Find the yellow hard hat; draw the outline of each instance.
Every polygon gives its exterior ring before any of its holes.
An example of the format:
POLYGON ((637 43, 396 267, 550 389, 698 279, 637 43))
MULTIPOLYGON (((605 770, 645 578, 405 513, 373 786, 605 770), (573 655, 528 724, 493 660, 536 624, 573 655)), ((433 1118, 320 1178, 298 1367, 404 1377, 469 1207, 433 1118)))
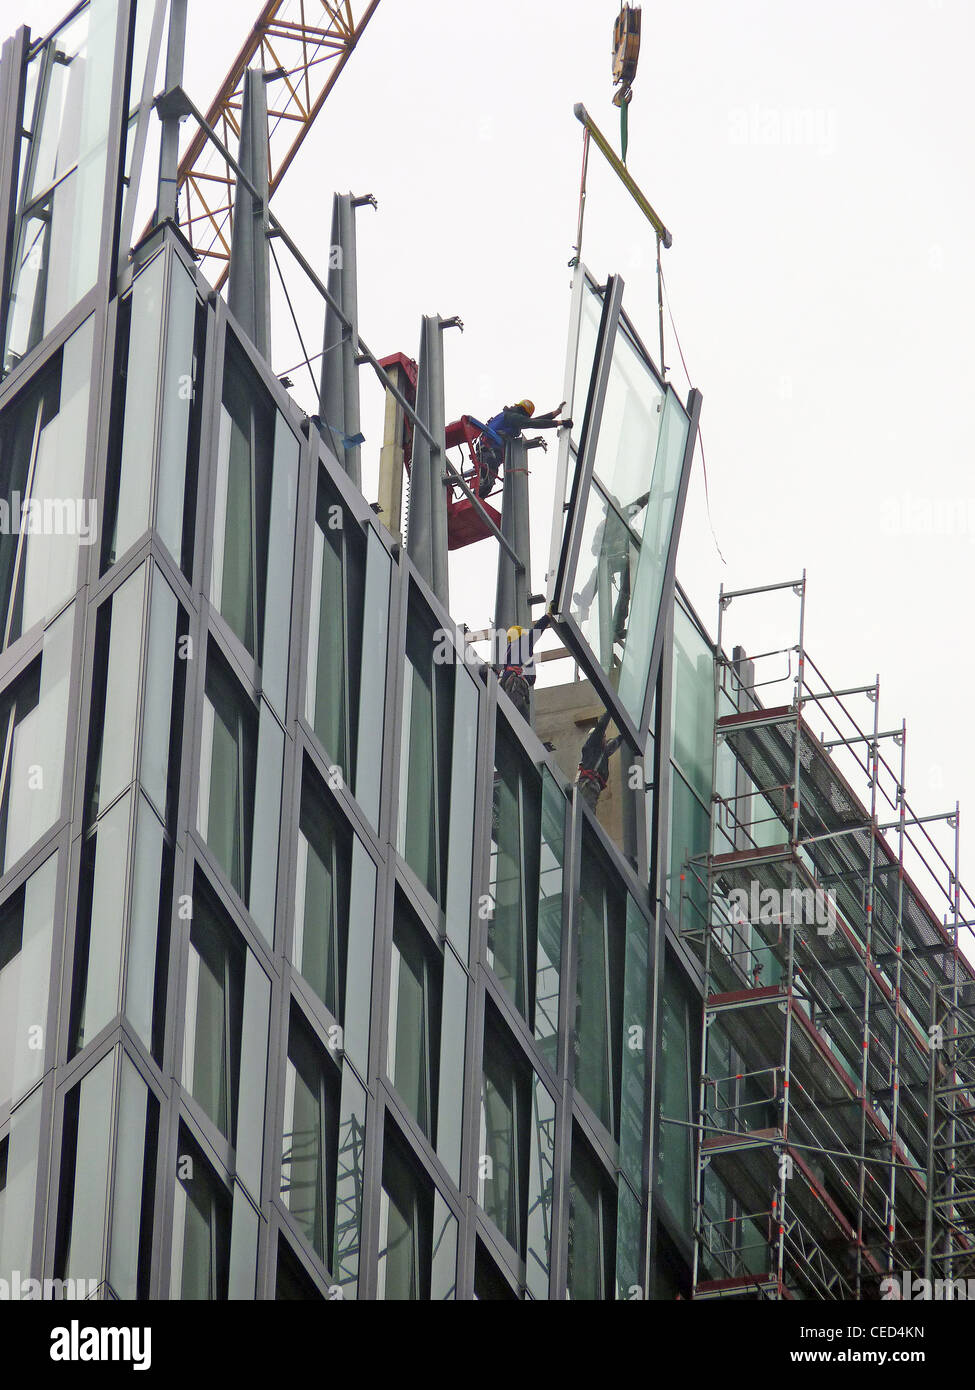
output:
POLYGON ((510 644, 525 635, 526 629, 520 626, 511 626, 506 633, 510 644))
POLYGON ((533 416, 535 412, 535 405, 533 401, 526 399, 519 402, 519 408, 525 412, 528 416, 533 416))

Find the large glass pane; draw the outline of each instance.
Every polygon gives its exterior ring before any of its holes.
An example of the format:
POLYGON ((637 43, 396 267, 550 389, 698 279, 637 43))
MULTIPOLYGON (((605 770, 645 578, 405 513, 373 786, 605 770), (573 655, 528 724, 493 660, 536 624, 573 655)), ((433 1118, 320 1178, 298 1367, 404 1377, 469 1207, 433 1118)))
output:
POLYGON ((370 531, 367 543, 367 567, 362 626, 362 653, 359 689, 358 749, 356 759, 355 796, 374 827, 379 823, 387 675, 389 600, 392 567, 390 557, 374 532, 370 531))
POLYGON ((346 1298, 355 1298, 357 1290, 364 1183, 364 1153, 367 1097, 365 1091, 349 1067, 345 1065, 343 1072, 338 1138, 333 1254, 333 1277, 346 1298))
POLYGON ((261 660, 260 639, 263 634, 274 434, 274 416, 269 403, 231 346, 228 352, 217 459, 217 474, 210 598, 239 639, 256 660, 261 660))
POLYGON ((456 673, 450 816, 450 834, 447 865, 447 887, 446 910, 447 936, 465 962, 468 957, 470 932, 473 835, 476 783, 479 699, 477 683, 464 666, 456 665, 456 673))
POLYGON ((529 960, 533 957, 537 909, 539 818, 539 789, 537 776, 505 736, 499 719, 495 777, 489 888, 495 905, 488 926, 487 960, 521 1014, 529 1017, 529 960))
POLYGON ((244 965, 243 948, 237 944, 203 898, 197 897, 194 904, 188 968, 183 1065, 183 1084, 222 1133, 234 1143, 240 1061, 244 965))
POLYGON ((41 1078, 48 1053, 47 1027, 57 866, 57 855, 51 857, 0 909, 0 1110, 15 1103, 41 1078))
POLYGON ((613 1133, 617 1114, 621 1036, 619 1011, 622 994, 622 931, 620 905, 593 853, 583 842, 582 882, 577 935, 575 1084, 607 1129, 613 1133))
POLYGON ((710 801, 711 791, 714 704, 713 661, 710 647, 679 602, 674 613, 673 712, 673 757, 698 795, 706 801, 710 801))
POLYGON ((379 1300, 426 1300, 429 1296, 432 1235, 432 1201, 429 1193, 388 1133, 383 1160, 383 1183, 380 1198, 378 1296, 379 1300))
POLYGON ((125 896, 132 799, 131 793, 125 796, 102 817, 84 849, 79 902, 79 952, 87 939, 87 957, 78 1014, 75 1048, 79 1051, 119 1014, 125 921, 125 896))
POLYGON ((159 569, 153 568, 151 583, 151 605, 147 656, 141 758, 141 777, 143 788, 155 805, 161 818, 165 821, 170 805, 169 789, 170 778, 171 728, 175 703, 176 646, 179 609, 175 595, 159 569))
POLYGON ((84 500, 84 480, 94 327, 92 317, 68 340, 54 366, 5 411, 0 423, 0 571, 0 619, 3 647, 58 610, 77 588, 79 544, 94 544, 97 528, 95 504, 84 500))
POLYGON ((271 982, 252 953, 248 952, 246 958, 239 1069, 244 1081, 240 1094, 236 1138, 237 1177, 246 1187, 255 1202, 260 1203, 263 1167, 267 1065, 270 1027, 271 982))
POLYGON ((262 702, 260 711, 256 782, 261 796, 255 797, 253 809, 253 850, 249 885, 245 897, 253 918, 269 945, 273 945, 281 808, 281 789, 284 749, 284 733, 267 704, 262 702))
POLYGON ((463 1126, 464 1075, 467 1028, 468 975, 448 945, 444 950, 442 1016, 437 1137, 438 1155, 457 1185, 461 1183, 460 1169, 463 1126))
POLYGON ((343 1013, 345 1052, 362 1077, 369 1074, 369 1036, 372 1002, 374 931, 376 908, 377 871, 375 863, 358 838, 354 838, 348 920, 350 925, 347 956, 346 989, 343 1013))
POLYGON ((400 913, 394 925, 390 995, 387 1072, 397 1091, 426 1135, 432 1139, 434 1135, 435 1066, 439 1053, 439 987, 434 978, 431 960, 432 951, 423 940, 421 930, 400 913))
POLYGON ((0 840, 3 844, 3 872, 16 862, 54 824, 61 812, 71 656, 75 617, 72 606, 46 631, 39 673, 36 662, 14 688, 0 700, 0 735, 4 748, 4 772, 0 780, 0 840))
POLYGON ((446 835, 449 818, 450 790, 450 761, 453 725, 454 666, 434 656, 443 651, 443 644, 435 645, 434 633, 411 606, 406 643, 397 848, 434 899, 440 902, 446 875, 446 835))
POLYGON ((523 1175, 520 1170, 524 1143, 524 1100, 513 1060, 492 1028, 485 1032, 480 1123, 479 1172, 478 1202, 514 1249, 521 1253, 523 1175))
POLYGON ((125 1301, 145 1297, 144 1274, 140 1280, 140 1247, 143 1241, 143 1216, 145 1201, 146 1171, 147 1153, 152 1167, 154 1125, 150 1125, 150 1101, 146 1085, 128 1058, 123 1054, 112 1211, 109 1280, 117 1296, 125 1301))
POLYGON ((615 1220, 606 1179, 600 1172, 596 1163, 576 1134, 573 1141, 571 1173, 569 1188, 569 1218, 567 1284, 568 1296, 575 1301, 604 1300, 610 1296, 613 1283, 613 1248, 615 1244, 615 1220))
POLYGON ((692 1118, 689 1064, 690 1042, 686 1002, 669 971, 661 1004, 661 1030, 659 1076, 659 1112, 661 1117, 657 1171, 657 1186, 674 1219, 689 1233, 692 1225, 691 1178, 692 1153, 691 1134, 688 1123, 692 1118), (672 1124, 665 1120, 684 1122, 672 1124))
POLYGON ((157 412, 162 365, 163 310, 167 256, 159 253, 135 279, 128 302, 128 338, 120 460, 118 466, 118 491, 113 540, 107 558, 113 562, 149 529, 157 412))
MULTIPOLYGON (((361 576, 355 571, 362 561, 358 549, 347 542, 345 526, 346 514, 341 507, 328 501, 330 495, 322 492, 319 499, 317 520, 313 535, 312 570, 312 589, 306 697, 306 716, 321 744, 351 787, 354 781, 354 771, 350 759, 350 699, 346 642, 347 582, 351 597, 361 588, 361 576)), ((352 623, 360 615, 353 612, 352 623)))
POLYGON ((538 1077, 534 1075, 533 1080, 526 1263, 527 1288, 535 1299, 548 1299, 552 1237, 556 1116, 555 1102, 538 1077))
POLYGON ((230 1254, 228 1280, 228 1299, 242 1301, 253 1302, 256 1297, 260 1218, 241 1183, 235 1183, 233 1192, 230 1254))
POLYGON ((204 707, 198 816, 199 831, 242 899, 248 899, 257 761, 256 717, 253 708, 240 689, 212 658, 208 664, 204 707))
POLYGON ((165 932, 168 925, 170 875, 163 876, 164 846, 163 827, 147 802, 139 798, 134 873, 132 891, 124 1005, 124 1014, 149 1052, 153 1052, 157 960, 160 943, 160 927, 165 932))
POLYGON ((542 782, 541 851, 539 873, 535 1016, 534 1035, 551 1066, 556 1069, 560 991, 563 906, 563 882, 566 800, 551 774, 543 769, 542 782))
POLYGON ((23 1278, 31 1271, 35 1205, 37 1193, 37 1168, 39 1153, 42 1094, 40 1089, 13 1113, 8 1134, 0 1143, 0 1277, 10 1283, 12 1274, 18 1270, 23 1278))
POLYGON ((74 1280, 102 1280, 112 1126, 113 1097, 116 1053, 111 1053, 82 1080, 77 1102, 77 1130, 74 1167, 74 1195, 64 1276, 74 1280))
POLYGON ((663 387, 623 322, 618 329, 598 436, 593 442, 593 479, 587 495, 579 498, 581 534, 577 573, 567 576, 572 589, 568 606, 589 648, 619 694, 621 703, 635 724, 640 725, 651 674, 652 647, 657 627, 689 427, 688 417, 671 387, 663 387))
POLYGON ((184 1134, 181 1139, 178 1158, 171 1277, 171 1298, 182 1300, 222 1300, 227 1298, 229 1273, 230 1204, 225 1190, 184 1134))
POLYGON ((295 1026, 293 1019, 285 1082, 285 1100, 281 1184, 282 1199, 314 1250, 324 1263, 328 1233, 326 1194, 327 1119, 324 1065, 303 1029, 295 1026))
POLYGON ((184 535, 185 503, 190 451, 192 447, 193 409, 201 373, 196 348, 196 321, 198 302, 194 282, 180 262, 174 257, 172 267, 161 414, 159 460, 159 476, 156 524, 159 535, 176 561, 188 569, 187 539, 184 535))
POLYGON ((710 816, 706 805, 702 803, 675 769, 672 776, 670 835, 670 875, 668 903, 671 913, 686 927, 703 925, 707 915, 706 869, 698 857, 707 854, 709 846, 710 816))
POLYGON ((433 1242, 430 1297, 432 1301, 448 1301, 456 1298, 457 1267, 458 1223, 440 1192, 436 1192, 434 1198, 433 1242))
POLYGON ((31 84, 32 108, 24 112, 29 135, 27 162, 16 234, 5 364, 8 370, 45 336, 95 284, 103 238, 103 223, 112 205, 104 196, 118 10, 117 0, 93 0, 76 18, 57 33, 44 51, 37 80, 31 84))
POLYGON ((646 1042, 649 1013, 649 994, 648 971, 650 925, 632 899, 627 897, 622 1034, 622 1066, 619 1147, 619 1165, 637 1194, 643 1191, 644 1128, 647 1089, 646 1042))
POLYGON ((276 414, 273 474, 270 508, 267 595, 262 667, 265 695, 283 719, 286 712, 285 706, 291 622, 292 587, 299 453, 298 441, 280 414, 276 414))
POLYGON ((347 844, 339 842, 335 827, 316 798, 309 784, 305 786, 299 828, 295 908, 294 963, 336 1020, 342 1022, 349 915, 349 857, 347 844))
POLYGON ((133 781, 135 752, 138 733, 144 623, 148 566, 143 565, 115 593, 111 601, 111 633, 109 641, 104 712, 98 764, 92 791, 92 815, 96 817, 101 809, 107 807, 133 781))

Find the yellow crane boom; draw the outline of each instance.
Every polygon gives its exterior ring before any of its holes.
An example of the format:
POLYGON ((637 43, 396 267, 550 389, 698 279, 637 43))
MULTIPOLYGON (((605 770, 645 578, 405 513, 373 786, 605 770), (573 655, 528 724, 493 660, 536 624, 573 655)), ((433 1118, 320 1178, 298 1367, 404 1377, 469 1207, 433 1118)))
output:
MULTIPOLYGON (((235 150, 240 138, 240 119, 244 74, 258 56, 268 78, 270 191, 273 195, 378 7, 380 0, 267 0, 206 116, 229 150, 235 150)), ((236 177, 201 131, 197 131, 179 163, 179 225, 202 262, 216 262, 211 272, 219 289, 228 274, 236 177)))

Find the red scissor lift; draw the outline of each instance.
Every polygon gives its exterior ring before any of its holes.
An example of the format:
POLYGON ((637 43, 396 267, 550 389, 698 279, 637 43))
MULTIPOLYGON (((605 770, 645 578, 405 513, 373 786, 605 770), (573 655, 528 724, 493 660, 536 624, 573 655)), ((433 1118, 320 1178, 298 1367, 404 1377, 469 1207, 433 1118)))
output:
MULTIPOLYGON (((498 488, 496 478, 482 495, 481 486, 481 466, 478 454, 478 445, 482 435, 482 426, 467 415, 446 426, 445 441, 447 449, 460 448, 465 455, 459 469, 472 492, 498 527, 501 522, 501 514, 485 500, 498 488)), ((457 483, 447 481, 448 549, 456 550, 485 539, 491 534, 471 500, 457 483)), ((384 369, 401 368, 406 383, 404 393, 411 405, 415 407, 418 371, 416 362, 402 354, 395 354, 382 360, 380 364, 384 369)), ((408 417, 404 419, 404 460, 408 474, 411 468, 414 432, 413 423, 408 417)))

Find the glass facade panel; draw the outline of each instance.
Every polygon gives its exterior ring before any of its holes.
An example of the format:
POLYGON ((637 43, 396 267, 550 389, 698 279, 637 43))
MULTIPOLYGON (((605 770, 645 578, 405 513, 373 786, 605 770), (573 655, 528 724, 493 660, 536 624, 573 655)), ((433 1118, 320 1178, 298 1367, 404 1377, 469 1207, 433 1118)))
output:
POLYGON ((356 1297, 360 1256, 367 1098, 366 1092, 349 1067, 345 1065, 343 1072, 339 1120, 335 1196, 335 1212, 332 1269, 336 1285, 341 1288, 345 1299, 356 1297))
POLYGON ((432 1301, 450 1301, 456 1297, 457 1269, 458 1223, 445 1200, 437 1191, 434 1196, 433 1242, 430 1297, 432 1301))
POLYGON ((380 1203, 378 1298, 387 1301, 428 1300, 430 1295, 433 1197, 402 1154, 397 1143, 387 1134, 383 1160, 383 1179, 380 1203))
POLYGON ((98 536, 95 504, 85 502, 85 465, 94 329, 92 317, 68 340, 54 364, 13 402, 0 418, 0 527, 0 615, 3 648, 60 608, 77 588, 79 544, 92 545, 98 536))
MULTIPOLYGON (((691 1085, 689 1072, 691 1040, 684 996, 672 974, 668 971, 661 1003, 661 1031, 659 1071, 659 1112, 662 1117, 686 1122, 692 1119, 691 1085)), ((661 1123, 657 1159, 657 1186, 673 1217, 684 1230, 690 1232, 692 1223, 692 1152, 691 1131, 683 1124, 661 1123)))
POLYGON ((132 886, 128 952, 124 996, 125 1016, 150 1053, 154 1053, 158 1029, 155 1012, 157 957, 168 936, 169 875, 164 873, 164 841, 163 828, 149 804, 140 798, 138 802, 134 877, 132 886))
POLYGON ((492 826, 490 888, 495 908, 488 922, 488 962, 521 1014, 530 1018, 529 984, 534 987, 534 978, 529 979, 529 961, 534 966, 538 905, 538 862, 540 790, 537 775, 504 736, 499 721, 492 826))
POLYGON ((162 371, 163 310, 165 291, 167 256, 163 253, 156 256, 135 279, 126 305, 128 334, 117 494, 112 540, 107 557, 109 564, 121 557, 150 527, 157 413, 162 371))
POLYGON ((217 476, 210 594, 212 602, 251 655, 260 663, 264 621, 274 439, 274 414, 269 402, 229 340, 216 468, 217 476))
POLYGON ((279 412, 276 416, 271 498, 266 611, 262 666, 264 693, 281 717, 285 715, 290 630, 299 454, 298 441, 279 412))
POLYGON ((8 371, 69 312, 96 283, 104 224, 113 200, 106 205, 105 188, 118 11, 118 0, 94 0, 58 32, 33 60, 39 70, 29 86, 33 104, 24 113, 28 133, 27 158, 17 222, 4 365, 8 371))
POLYGON ((326 1064, 304 1031, 293 1018, 286 1073, 281 1188, 282 1199, 302 1232, 321 1260, 325 1262, 329 1231, 327 1194, 334 1180, 334 1174, 326 1175, 326 1164, 331 1161, 332 1145, 330 1137, 331 1119, 326 1083, 326 1064))
POLYGON ((198 816, 198 829, 239 895, 246 901, 249 893, 257 763, 257 720, 253 707, 233 680, 212 657, 208 664, 204 707, 198 816))
POLYGON ((17 1102, 40 1078, 48 1055, 47 1029, 58 856, 52 856, 0 909, 0 1111, 17 1102))
POLYGON ((437 903, 445 886, 447 828, 449 821, 454 666, 434 657, 445 648, 417 611, 411 607, 407 630, 403 704, 402 736, 397 847, 406 861, 437 903))
POLYGON ((455 668, 456 674, 451 786, 449 846, 447 865, 447 886, 446 909, 447 936, 464 962, 468 959, 471 913, 471 886, 473 863, 473 844, 478 736, 479 697, 477 684, 466 668, 458 664, 455 668))
POLYGON ((85 846, 79 903, 79 948, 87 936, 87 953, 78 1008, 75 1048, 79 1051, 118 1015, 120 1006, 126 912, 126 883, 133 798, 131 793, 126 795, 103 816, 85 846))
POLYGON ((537 1041, 553 1069, 557 1063, 562 944, 563 904, 563 876, 565 853, 566 800, 550 772, 542 770, 541 843, 539 871, 539 889, 534 1033, 537 1041))
POLYGON ((535 1075, 533 1080, 526 1260, 526 1279, 529 1292, 534 1299, 546 1300, 549 1296, 550 1265, 552 1249, 552 1224, 555 1164, 556 1106, 546 1087, 535 1075))
POLYGON ((185 1135, 181 1141, 178 1159, 174 1218, 170 1297, 175 1300, 224 1300, 228 1297, 230 1229, 230 1201, 226 1191, 185 1135))
POLYGON ((146 1085, 128 1058, 123 1053, 111 1225, 109 1280, 116 1295, 125 1301, 146 1297, 146 1276, 140 1269, 140 1253, 145 1237, 142 1227, 148 1186, 150 1203, 153 1171, 155 1124, 151 1123, 150 1100, 146 1085))
POLYGON ((185 526, 187 485, 195 476, 191 458, 196 433, 194 407, 202 374, 201 354, 198 350, 197 318, 198 302, 195 283, 177 258, 172 263, 160 426, 159 471, 156 524, 159 535, 175 560, 188 574, 191 560, 192 525, 185 526))
POLYGON ((611 1134, 615 1132, 619 1106, 621 1022, 620 1018, 623 981, 623 908, 618 891, 613 891, 605 874, 584 839, 582 873, 577 936, 575 1060, 575 1085, 611 1134))
POLYGON ((257 1203, 261 1200, 264 1144, 264 1129, 271 993, 270 980, 251 952, 247 952, 244 984, 239 1071, 243 1081, 240 1087, 239 1110, 236 1134, 236 1157, 237 1177, 257 1203))
POLYGON ((261 795, 255 797, 253 815, 253 850, 249 885, 245 897, 253 918, 269 945, 273 944, 281 810, 281 789, 284 751, 284 733, 267 704, 261 702, 256 780, 261 795))
POLYGON ((170 812, 171 750, 171 729, 175 712, 181 705, 182 661, 177 669, 177 631, 179 607, 173 591, 158 569, 153 568, 151 582, 151 604, 147 655, 141 757, 141 778, 143 789, 153 802, 163 822, 170 812))
POLYGON ((690 784, 702 799, 710 802, 711 788, 714 708, 714 667, 711 649, 681 605, 677 602, 674 613, 673 711, 673 757, 690 784))
POLYGON ((707 913, 706 866, 697 858, 709 852, 710 818, 708 810, 675 769, 672 776, 670 831, 670 877, 668 905, 672 914, 686 926, 704 923, 707 913))
POLYGON ((32 1268, 32 1250, 42 1107, 42 1094, 39 1089, 13 1113, 8 1133, 0 1142, 0 1277, 10 1284, 15 1270, 25 1277, 32 1268))
POLYGON ((64 1276, 74 1280, 101 1280, 103 1276, 106 1226, 106 1206, 108 1198, 116 1051, 98 1064, 81 1082, 77 1098, 77 1127, 73 1159, 74 1189, 64 1276))
POLYGON ((435 1105, 440 1036, 440 980, 432 959, 433 951, 424 940, 421 929, 400 911, 394 926, 390 996, 387 1069, 390 1080, 427 1137, 433 1140, 435 1132, 435 1105))
POLYGON ((615 1294, 614 1260, 616 1218, 606 1179, 577 1135, 573 1141, 571 1175, 569 1187, 569 1212, 567 1292, 572 1301, 606 1300, 615 1294))
POLYGON ((648 977, 650 926, 632 899, 627 897, 622 1040, 622 1068, 619 1145, 619 1165, 635 1192, 642 1193, 645 1118, 647 1087, 646 1048, 649 1018, 649 981, 648 977))
POLYGON ((478 1159, 479 1187, 478 1199, 481 1206, 513 1248, 522 1254, 522 1210, 525 1191, 522 1164, 526 1157, 526 1098, 510 1051, 500 1040, 496 1031, 490 1028, 486 1030, 483 1062, 479 1150, 478 1159))
POLYGON ((438 1155, 457 1185, 461 1182, 461 1153, 463 1129, 464 1076, 467 1031, 468 975, 449 946, 444 949, 442 1018, 438 1106, 437 1147, 438 1155))
POLYGON ((349 904, 349 934, 344 1015, 344 1043, 346 1054, 362 1076, 369 1075, 369 1036, 372 1008, 372 990, 374 934, 376 917, 377 877, 376 865, 357 837, 353 842, 351 884, 349 904))
POLYGON ((293 958, 296 966, 335 1019, 341 1023, 344 1016, 345 971, 348 945, 350 859, 347 841, 340 842, 339 831, 306 780, 299 825, 293 958))
POLYGON ((235 1139, 240 1062, 244 972, 244 952, 204 898, 196 896, 191 934, 187 985, 183 1063, 183 1084, 221 1132, 233 1143, 235 1139))
POLYGON ((0 738, 3 742, 3 771, 0 775, 0 842, 3 846, 2 867, 4 873, 51 828, 61 813, 71 654, 75 619, 74 608, 69 609, 46 631, 41 659, 11 688, 0 697, 0 738))
POLYGON ((375 828, 379 824, 386 702, 390 590, 392 568, 390 557, 374 532, 370 530, 367 541, 367 568, 362 630, 362 672, 359 691, 358 747, 356 761, 355 796, 375 828))
POLYGON ((111 601, 111 622, 104 703, 104 714, 97 767, 92 790, 91 813, 94 818, 132 783, 139 724, 139 711, 148 566, 141 566, 114 594, 111 601))

